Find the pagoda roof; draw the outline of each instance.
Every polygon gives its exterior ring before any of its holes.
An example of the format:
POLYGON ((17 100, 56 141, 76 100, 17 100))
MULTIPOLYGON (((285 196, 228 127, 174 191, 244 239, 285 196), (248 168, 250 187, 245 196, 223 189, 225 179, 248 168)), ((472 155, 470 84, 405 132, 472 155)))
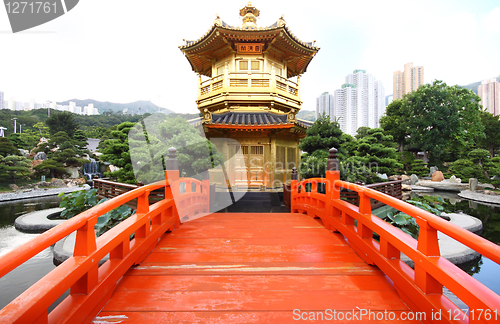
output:
POLYGON ((264 47, 263 52, 276 57, 282 61, 287 61, 288 78, 296 76, 305 72, 309 63, 320 48, 314 46, 314 42, 303 42, 296 37, 285 24, 284 20, 281 18, 275 23, 266 27, 254 27, 250 26, 242 27, 235 27, 231 26, 219 19, 215 21, 213 26, 201 37, 194 41, 185 40, 185 44, 179 47, 186 56, 190 63, 194 72, 210 77, 212 77, 212 61, 224 58, 230 54, 236 53, 236 47, 235 43, 245 42, 256 43, 264 43, 264 47))

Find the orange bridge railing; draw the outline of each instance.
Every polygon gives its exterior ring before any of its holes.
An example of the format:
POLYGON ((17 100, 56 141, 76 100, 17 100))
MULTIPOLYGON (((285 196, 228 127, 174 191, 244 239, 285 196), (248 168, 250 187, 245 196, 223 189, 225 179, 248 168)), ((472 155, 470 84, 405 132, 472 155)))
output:
POLYGON ((291 210, 321 219, 325 227, 346 237, 353 250, 366 262, 377 266, 390 278, 403 301, 415 312, 425 312, 428 323, 498 323, 500 316, 500 297, 481 283, 441 256, 438 241, 438 230, 500 265, 500 246, 493 243, 441 218, 407 203, 375 190, 341 180, 336 155, 337 149, 331 149, 325 178, 315 178, 297 182, 295 173, 292 177, 291 210), (372 199, 393 207, 415 218, 419 228, 419 235, 417 240, 372 214, 370 199, 372 199), (340 199, 340 192, 342 188, 357 192, 359 196, 359 207, 340 199), (467 314, 443 295, 443 287, 447 288, 470 308, 467 314), (400 259, 401 252, 414 261, 414 270, 400 259), (432 315, 442 313, 441 320, 432 320, 432 315), (379 242, 374 239, 374 232, 380 236, 379 242))
POLYGON ((118 281, 132 265, 140 263, 156 245, 163 234, 178 227, 180 222, 201 213, 209 213, 209 180, 201 181, 189 178, 179 178, 175 149, 171 148, 167 168, 165 175, 166 180, 137 188, 98 205, 64 222, 3 256, 0 266, 0 278, 5 275, 40 252, 76 231, 76 240, 73 256, 61 264, 28 289, 0 311, 0 323, 71 323, 90 322, 109 299, 118 281), (94 228, 99 216, 137 198, 136 213, 96 239, 94 228), (150 205, 148 201, 149 193, 160 188, 165 189, 165 199, 150 205), (57 299, 69 289, 71 294, 49 313, 48 309, 57 299), (99 262, 109 254, 109 259, 99 267, 99 262))

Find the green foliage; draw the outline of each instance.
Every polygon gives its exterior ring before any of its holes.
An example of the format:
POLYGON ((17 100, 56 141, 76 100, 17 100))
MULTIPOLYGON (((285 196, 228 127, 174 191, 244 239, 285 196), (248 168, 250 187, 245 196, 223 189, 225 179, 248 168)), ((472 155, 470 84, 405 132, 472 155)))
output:
MULTIPOLYGON (((58 197, 63 197, 59 207, 65 209, 61 212, 61 216, 68 219, 77 215, 109 199, 105 198, 97 202, 97 189, 92 189, 88 191, 83 190, 74 192, 68 194, 60 193, 58 197)), ((132 209, 125 204, 106 213, 99 217, 95 226, 96 235, 99 236, 133 214, 132 209)))
POLYGON ((17 133, 13 133, 8 136, 9 139, 12 143, 17 149, 27 149, 28 147, 27 143, 24 141, 23 140, 21 134, 17 133))
POLYGON ((328 156, 328 151, 326 150, 319 149, 310 154, 308 153, 304 153, 301 158, 301 162, 299 166, 299 172, 303 178, 326 177, 326 167, 328 156))
POLYGON ((16 177, 19 178, 29 179, 31 161, 23 156, 16 155, 12 155, 4 157, 0 154, 0 178, 9 178, 13 181, 15 185, 16 181, 16 177))
POLYGON ((500 185, 499 181, 500 175, 500 157, 489 158, 490 153, 484 149, 475 149, 468 153, 468 159, 460 159, 451 163, 447 173, 453 174, 461 178, 463 182, 469 181, 469 178, 477 178, 480 182, 491 183, 496 187, 500 185))
MULTIPOLYGON (((418 239, 419 228, 417 223, 415 219, 406 213, 400 212, 395 213, 389 212, 384 220, 388 222, 392 225, 399 228, 404 232, 416 239, 418 239)), ((444 208, 445 201, 440 197, 424 196, 419 198, 415 198, 405 201, 417 207, 433 214, 440 217, 442 212, 450 212, 444 208)))
POLYGON ((347 167, 343 172, 347 181, 354 182, 359 180, 368 183, 373 183, 383 181, 376 174, 382 174, 393 175, 404 167, 397 159, 395 144, 391 135, 386 135, 382 129, 378 128, 371 129, 367 127, 363 127, 362 129, 358 130, 357 141, 351 143, 350 147, 349 156, 343 165, 347 167))
POLYGON ((307 129, 306 133, 306 137, 301 140, 299 145, 299 149, 310 154, 317 150, 328 150, 333 147, 338 149, 340 146, 342 138, 341 137, 342 133, 340 126, 337 122, 330 122, 330 117, 324 114, 317 119, 311 127, 307 129))
POLYGON ((72 138, 79 126, 75 120, 74 114, 64 111, 66 112, 55 112, 49 117, 45 120, 45 124, 49 127, 49 131, 51 135, 53 135, 59 132, 64 132, 71 138, 72 138))
MULTIPOLYGON (((130 207, 126 205, 121 206, 116 208, 110 211, 99 217, 95 226, 96 235, 99 236, 129 217, 134 213, 130 207)), ((104 198, 97 203, 100 204, 108 199, 104 198)))
POLYGON ((420 177, 427 176, 429 172, 429 170, 426 165, 424 161, 415 158, 414 154, 410 153, 412 152, 405 151, 399 155, 399 159, 402 164, 403 164, 403 169, 407 175, 415 174, 420 177))
POLYGON ((482 133, 484 128, 481 123, 480 116, 481 107, 479 104, 480 98, 471 91, 457 86, 450 87, 441 81, 435 80, 432 85, 426 84, 420 87, 415 91, 405 95, 401 108, 404 115, 408 133, 411 134, 409 144, 424 151, 429 152, 434 161, 439 161, 446 147, 454 143, 456 147, 466 147, 468 142, 470 142, 482 133))
POLYGON ((97 204, 97 189, 92 189, 87 191, 83 190, 81 191, 76 191, 68 194, 60 193, 58 197, 63 197, 59 207, 64 209, 61 213, 61 217, 68 219, 88 209, 89 209, 97 204))
POLYGON ((392 102, 387 108, 386 115, 380 121, 382 128, 394 137, 395 141, 399 144, 399 150, 403 151, 403 146, 408 145, 415 149, 429 153, 433 164, 440 165, 446 155, 451 156, 458 156, 474 143, 474 141, 483 136, 483 127, 480 116, 481 108, 479 104, 480 98, 470 90, 456 86, 448 86, 441 81, 436 80, 431 84, 426 84, 420 87, 415 91, 405 95, 403 99, 392 102))
POLYGON ((105 176, 111 177, 116 179, 120 182, 125 183, 135 184, 136 182, 130 156, 128 134, 129 132, 135 124, 131 122, 125 122, 113 128, 110 133, 110 139, 103 141, 101 152, 103 153, 100 157, 101 161, 105 161, 121 169, 113 172, 106 172, 105 176))
POLYGON ((215 167, 223 162, 223 155, 217 151, 216 147, 208 140, 200 134, 199 130, 192 127, 181 117, 167 117, 156 114, 144 120, 144 125, 138 124, 129 131, 129 138, 130 154, 134 156, 133 160, 136 178, 145 184, 164 179, 165 162, 168 157, 168 149, 174 146, 177 150, 177 156, 179 169, 181 176, 196 177, 201 173, 215 167))
POLYGON ((402 110, 402 100, 393 100, 386 108, 386 113, 380 120, 380 124, 382 129, 384 130, 385 134, 393 136, 393 140, 398 144, 399 151, 402 152, 405 144, 407 143, 407 136, 409 135, 407 129, 406 117, 402 110))
POLYGON ((469 181, 469 178, 477 178, 480 180, 484 180, 484 175, 480 166, 472 161, 468 159, 460 159, 451 163, 447 174, 454 175, 458 178, 461 178, 464 183, 469 181))
POLYGON ((20 155, 20 153, 16 147, 13 144, 9 138, 4 137, 0 137, 0 155, 4 156, 11 155, 20 155))
MULTIPOLYGON (((64 131, 60 131, 50 136, 47 144, 42 144, 36 151, 44 151, 47 155, 48 158, 39 165, 34 168, 38 174, 50 174, 50 177, 62 176, 68 174, 64 168, 73 166, 75 167, 80 166, 88 161, 80 158, 77 152, 81 154, 86 151, 81 148, 82 142, 71 138, 64 131)), ((78 131, 74 133, 78 135, 78 131)))
POLYGON ((492 156, 493 158, 500 148, 500 116, 495 116, 488 112, 484 111, 480 113, 481 122, 484 127, 484 136, 479 136, 476 140, 476 142, 480 148, 483 148, 489 150, 491 158, 492 156))

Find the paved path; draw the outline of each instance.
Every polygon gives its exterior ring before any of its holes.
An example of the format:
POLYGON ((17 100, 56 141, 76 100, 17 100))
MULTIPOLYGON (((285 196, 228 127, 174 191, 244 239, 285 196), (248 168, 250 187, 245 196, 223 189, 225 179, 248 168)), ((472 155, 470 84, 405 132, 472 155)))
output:
POLYGON ((85 183, 82 187, 78 186, 72 187, 52 188, 36 189, 30 189, 22 190, 18 192, 4 193, 0 194, 0 202, 6 201, 10 201, 24 199, 51 196, 57 195, 62 192, 67 193, 75 191, 84 190, 89 190, 90 186, 85 183))
POLYGON ((459 197, 471 200, 478 201, 486 203, 500 205, 500 195, 488 195, 480 193, 467 190, 463 191, 458 194, 459 197))

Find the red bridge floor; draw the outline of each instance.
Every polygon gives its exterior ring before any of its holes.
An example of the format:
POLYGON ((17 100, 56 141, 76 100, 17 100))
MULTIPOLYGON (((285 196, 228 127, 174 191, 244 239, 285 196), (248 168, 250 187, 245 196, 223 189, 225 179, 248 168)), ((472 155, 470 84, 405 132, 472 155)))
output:
POLYGON ((320 222, 302 214, 274 214, 217 213, 183 224, 174 232, 165 234, 158 245, 140 265, 130 269, 118 284, 109 302, 95 319, 94 323, 288 323, 307 320, 342 323, 416 323, 416 321, 396 321, 402 316, 406 316, 409 311, 385 275, 377 268, 366 264, 351 250, 341 234, 329 232, 320 222))

